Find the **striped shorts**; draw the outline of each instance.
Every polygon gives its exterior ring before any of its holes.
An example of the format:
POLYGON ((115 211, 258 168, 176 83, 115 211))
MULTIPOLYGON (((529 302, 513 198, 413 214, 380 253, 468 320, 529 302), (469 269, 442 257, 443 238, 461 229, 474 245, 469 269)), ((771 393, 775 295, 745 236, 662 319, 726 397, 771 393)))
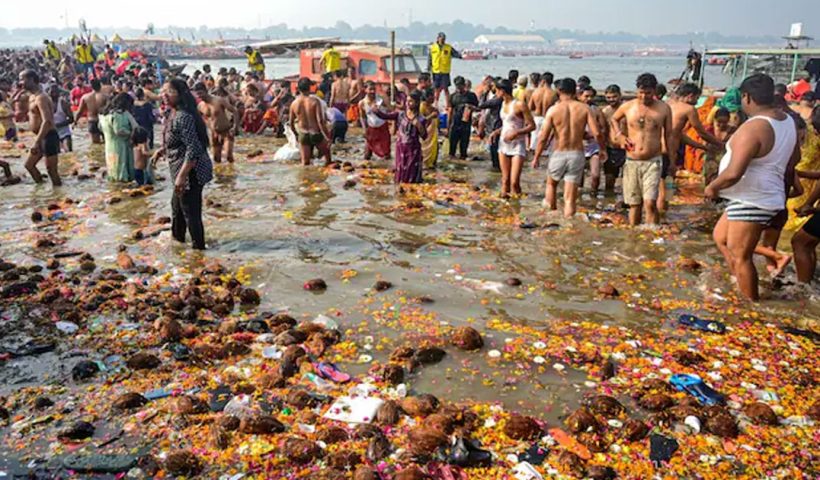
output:
POLYGON ((775 211, 763 209, 757 207, 741 201, 733 200, 729 202, 726 208, 727 217, 729 221, 746 222, 764 225, 768 225, 775 216, 777 216, 780 210, 775 211))

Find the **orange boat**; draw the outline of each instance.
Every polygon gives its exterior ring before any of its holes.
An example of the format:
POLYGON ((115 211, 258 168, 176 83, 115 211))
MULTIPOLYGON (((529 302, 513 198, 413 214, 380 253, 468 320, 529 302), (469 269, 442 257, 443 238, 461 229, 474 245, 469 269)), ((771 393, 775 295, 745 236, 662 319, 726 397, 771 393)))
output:
MULTIPOLYGON (((358 77, 366 81, 372 81, 381 86, 389 85, 391 80, 390 70, 391 66, 391 50, 386 47, 370 45, 349 45, 334 48, 341 54, 341 67, 345 69, 355 65, 358 77)), ((320 62, 324 48, 315 49, 304 49, 300 51, 300 69, 298 77, 307 77, 319 83, 325 71, 320 62)), ((395 77, 396 82, 406 78, 414 85, 421 70, 414 56, 406 53, 401 53, 397 50, 395 57, 396 72, 395 77)))

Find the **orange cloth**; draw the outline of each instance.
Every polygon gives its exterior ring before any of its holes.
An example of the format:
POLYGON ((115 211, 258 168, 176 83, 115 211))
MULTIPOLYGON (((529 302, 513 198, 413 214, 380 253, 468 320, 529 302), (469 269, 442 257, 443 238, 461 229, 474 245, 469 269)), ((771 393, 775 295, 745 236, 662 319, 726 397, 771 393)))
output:
POLYGON ((349 124, 357 124, 359 120, 360 116, 360 112, 357 104, 351 104, 348 109, 346 113, 346 118, 349 124))
MULTIPOLYGON (((684 169, 690 172, 699 174, 703 171, 703 167, 705 156, 705 152, 686 145, 683 163, 684 169)), ((702 124, 707 125, 709 116, 715 104, 716 100, 715 96, 709 96, 702 106, 697 109, 698 116, 702 124)), ((704 142, 695 129, 690 125, 684 134, 700 142, 704 142)))
POLYGON ((263 118, 267 125, 274 127, 278 126, 279 122, 279 118, 278 111, 274 108, 269 108, 264 114, 263 118))

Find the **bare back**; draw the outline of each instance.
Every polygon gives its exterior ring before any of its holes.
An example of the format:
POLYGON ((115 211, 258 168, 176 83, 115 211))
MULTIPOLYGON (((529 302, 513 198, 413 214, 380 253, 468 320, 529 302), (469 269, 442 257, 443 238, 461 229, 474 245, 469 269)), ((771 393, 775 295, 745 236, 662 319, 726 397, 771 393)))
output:
POLYGON ((667 102, 672 114, 672 130, 677 135, 681 135, 690 123, 689 118, 695 111, 694 107, 687 103, 677 100, 667 102))
POLYGON ((349 103, 350 97, 350 84, 347 79, 341 78, 333 82, 331 89, 331 95, 333 102, 338 103, 349 103))
POLYGON ((306 95, 300 95, 293 103, 290 110, 291 118, 295 118, 298 125, 298 131, 304 133, 318 133, 322 132, 318 119, 321 112, 321 107, 319 101, 306 95))
POLYGON ((546 86, 542 86, 535 90, 535 91, 530 102, 530 107, 534 116, 543 117, 554 102, 555 98, 555 91, 551 88, 546 86))
POLYGON ((99 92, 92 92, 88 93, 82 97, 81 102, 84 102, 88 113, 88 118, 91 120, 95 120, 98 118, 99 112, 103 110, 108 100, 108 95, 107 95, 101 91, 99 92))
POLYGON ((556 144, 555 151, 584 151, 584 141, 587 125, 595 121, 591 117, 591 112, 589 106, 582 102, 575 100, 562 100, 548 111, 546 118, 554 130, 556 144))

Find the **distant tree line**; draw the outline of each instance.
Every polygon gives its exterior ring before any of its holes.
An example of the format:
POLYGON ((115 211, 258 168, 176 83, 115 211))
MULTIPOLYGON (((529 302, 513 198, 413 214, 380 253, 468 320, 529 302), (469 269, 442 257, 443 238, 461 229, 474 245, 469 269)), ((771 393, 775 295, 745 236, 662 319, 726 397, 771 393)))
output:
MULTIPOLYGON (((355 28, 342 20, 330 27, 319 27, 291 28, 283 23, 255 29, 247 29, 227 27, 213 28, 202 26, 198 28, 170 26, 155 28, 155 35, 178 37, 190 41, 224 39, 267 39, 330 36, 346 39, 371 40, 383 40, 388 38, 390 30, 396 30, 398 41, 433 41, 438 31, 445 31, 452 42, 470 42, 480 34, 539 34, 549 41, 560 39, 573 39, 586 42, 601 42, 646 45, 688 45, 690 41, 699 47, 703 45, 769 45, 783 43, 779 38, 771 36, 735 36, 716 33, 695 33, 652 35, 642 35, 626 32, 592 32, 564 29, 547 29, 524 31, 500 27, 489 27, 457 20, 451 23, 430 23, 414 22, 408 26, 391 27, 367 25, 355 28)), ((56 39, 66 39, 79 32, 77 28, 26 28, 0 29, 0 42, 5 45, 23 46, 40 44, 43 38, 56 39)), ((145 29, 135 28, 114 28, 108 27, 96 28, 89 26, 91 32, 103 37, 111 38, 115 33, 127 38, 145 35, 145 29)))

